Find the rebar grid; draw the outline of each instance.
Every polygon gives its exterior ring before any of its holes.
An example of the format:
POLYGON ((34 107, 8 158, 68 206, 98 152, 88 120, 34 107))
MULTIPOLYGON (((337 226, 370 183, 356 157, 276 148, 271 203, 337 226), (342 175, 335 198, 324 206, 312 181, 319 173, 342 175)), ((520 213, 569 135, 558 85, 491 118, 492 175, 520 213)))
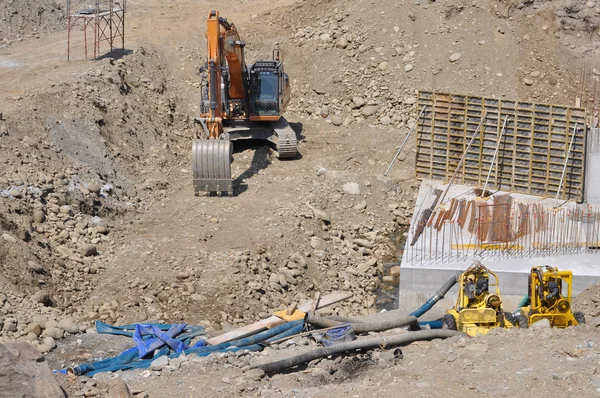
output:
POLYGON ((447 209, 439 208, 433 213, 415 245, 408 246, 407 265, 432 266, 464 261, 488 259, 503 259, 591 253, 600 254, 600 208, 589 206, 583 208, 546 208, 539 204, 512 203, 509 195, 499 195, 505 198, 492 204, 485 203, 478 199, 451 202, 447 209))

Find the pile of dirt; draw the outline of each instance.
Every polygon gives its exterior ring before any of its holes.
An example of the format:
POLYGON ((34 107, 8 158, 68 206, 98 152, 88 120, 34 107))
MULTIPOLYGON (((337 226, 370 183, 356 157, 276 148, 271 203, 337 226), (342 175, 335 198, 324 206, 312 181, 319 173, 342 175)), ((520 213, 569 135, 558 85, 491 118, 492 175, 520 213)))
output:
POLYGON ((0 0, 0 44, 9 44, 16 40, 21 40, 25 38, 38 38, 43 34, 60 30, 66 28, 66 6, 64 1, 52 0, 0 0))
POLYGON ((508 3, 507 11, 507 15, 510 16, 520 13, 528 15, 535 15, 541 13, 549 13, 555 17, 555 23, 556 27, 564 31, 573 35, 593 40, 597 40, 597 35, 600 30, 600 4, 595 1, 586 1, 564 0, 560 1, 540 0, 523 2, 506 2, 500 1, 500 3, 508 3))
MULTIPOLYGON (((574 7, 567 2, 447 1, 415 1, 345 2, 340 0, 288 2, 279 7, 257 7, 250 17, 237 10, 239 3, 222 5, 224 17, 236 13, 250 61, 268 56, 277 42, 282 48, 286 70, 292 80, 293 94, 288 118, 301 136, 301 160, 277 163, 266 149, 234 145, 235 198, 192 197, 189 152, 197 101, 199 62, 204 61, 200 28, 191 14, 198 4, 185 0, 165 4, 147 0, 132 19, 127 52, 120 60, 102 56, 96 64, 75 62, 46 70, 50 77, 17 88, 26 92, 0 96, 0 132, 0 260, 4 264, 0 280, 1 339, 32 341, 42 352, 52 348, 62 336, 83 331, 96 319, 117 323, 151 320, 197 322, 218 329, 249 323, 291 303, 339 289, 352 292, 355 297, 323 312, 341 315, 367 314, 376 310, 375 292, 398 283, 397 270, 386 276, 385 267, 396 260, 396 244, 390 236, 401 236, 409 221, 418 186, 412 168, 414 141, 409 143, 390 177, 380 176, 416 116, 416 90, 425 89, 570 104, 578 93, 577 66, 599 54, 597 42, 586 36, 600 13, 590 2, 574 7), (156 30, 174 37, 167 43, 145 23, 156 20, 156 30), (186 23, 194 26, 194 34, 189 36, 186 23)), ((3 0, 1 34, 5 41, 37 26, 39 31, 59 28, 64 10, 50 2, 42 4, 41 18, 23 17, 37 8, 32 3, 3 0)))
POLYGON ((169 150, 170 135, 179 126, 187 127, 187 116, 177 114, 174 95, 167 92, 166 76, 159 56, 149 49, 141 48, 132 53, 126 60, 105 59, 71 78, 69 82, 61 82, 45 90, 14 97, 4 104, 0 130, 2 137, 0 152, 3 173, 0 177, 0 254, 4 269, 0 277, 0 339, 24 339, 34 343, 42 353, 53 348, 56 340, 69 333, 83 331, 88 327, 72 321, 87 319, 80 314, 83 308, 77 304, 86 298, 96 279, 102 278, 106 262, 110 261, 115 245, 113 229, 157 198, 168 185, 165 168, 171 169, 178 160, 169 150))
POLYGON ((5 397, 34 397, 63 398, 64 394, 56 379, 53 375, 43 356, 30 345, 23 343, 13 343, 5 345, 0 344, 0 396, 5 397))
POLYGON ((589 287, 575 297, 572 304, 574 310, 583 312, 587 316, 597 317, 600 316, 600 281, 594 285, 589 287))
POLYGON ((360 2, 350 3, 332 0, 325 2, 310 0, 275 10, 262 18, 255 18, 256 24, 267 24, 289 38, 281 42, 285 58, 295 60, 286 67, 294 81, 295 92, 292 110, 326 120, 336 126, 360 125, 365 123, 398 128, 411 125, 415 114, 415 91, 423 89, 554 103, 573 104, 581 84, 578 79, 582 65, 600 54, 597 31, 600 10, 595 2, 513 2, 497 1, 465 3, 461 1, 445 2, 412 1, 399 5, 397 1, 385 0, 371 6, 360 2))

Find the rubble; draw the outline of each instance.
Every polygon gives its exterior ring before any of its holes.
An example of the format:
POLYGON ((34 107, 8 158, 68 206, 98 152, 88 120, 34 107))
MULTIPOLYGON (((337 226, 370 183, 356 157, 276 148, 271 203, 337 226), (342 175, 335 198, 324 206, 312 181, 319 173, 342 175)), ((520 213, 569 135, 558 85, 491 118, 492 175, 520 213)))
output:
POLYGON ((8 397, 57 398, 64 398, 63 392, 53 375, 48 365, 43 356, 30 345, 22 342, 17 343, 0 344, 0 397, 8 397))

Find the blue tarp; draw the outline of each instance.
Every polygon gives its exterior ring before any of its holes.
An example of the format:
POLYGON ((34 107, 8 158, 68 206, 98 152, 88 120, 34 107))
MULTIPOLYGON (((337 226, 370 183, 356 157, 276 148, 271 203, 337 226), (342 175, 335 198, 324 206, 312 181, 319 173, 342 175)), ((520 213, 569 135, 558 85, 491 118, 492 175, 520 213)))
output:
MULTIPOLYGON (((205 333, 204 329, 200 326, 181 324, 134 324, 119 326, 113 326, 97 321, 96 326, 98 333, 121 335, 134 338, 136 346, 129 349, 114 357, 102 360, 75 366, 71 369, 74 374, 92 376, 97 373, 123 370, 148 368, 153 361, 162 356, 166 355, 170 358, 175 358, 182 354, 189 355, 207 356, 213 353, 226 352, 234 352, 242 350, 259 351, 265 346, 264 342, 270 342, 299 333, 304 329, 304 320, 287 323, 242 339, 211 346, 207 346, 205 340, 201 340, 192 346, 189 346, 191 339, 205 333)), ((67 368, 56 372, 67 373, 67 368)))

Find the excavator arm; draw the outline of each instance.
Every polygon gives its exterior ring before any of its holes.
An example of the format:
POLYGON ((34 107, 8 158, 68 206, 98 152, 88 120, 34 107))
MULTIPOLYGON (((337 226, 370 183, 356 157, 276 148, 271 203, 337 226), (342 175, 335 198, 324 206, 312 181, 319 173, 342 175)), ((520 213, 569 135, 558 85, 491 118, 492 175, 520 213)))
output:
POLYGON ((217 139, 222 134, 223 130, 222 120, 223 116, 221 101, 221 91, 219 88, 222 77, 222 62, 223 55, 221 50, 220 27, 219 16, 218 12, 213 10, 209 14, 207 25, 207 55, 208 83, 209 115, 201 115, 206 117, 206 123, 210 138, 217 139))
POLYGON ((246 84, 246 78, 247 72, 245 63, 243 50, 245 43, 241 39, 237 30, 234 24, 230 24, 226 22, 222 26, 226 28, 222 39, 224 55, 227 61, 228 69, 228 94, 230 99, 238 99, 245 100, 247 91, 246 84))
POLYGON ((238 31, 234 24, 219 15, 218 11, 211 11, 208 16, 206 37, 207 41, 208 93, 209 111, 208 115, 202 115, 206 120, 210 138, 219 138, 223 131, 222 123, 227 114, 222 105, 227 102, 221 95, 227 95, 227 100, 238 100, 245 103, 247 95, 247 69, 245 64, 243 48, 245 44, 241 39, 238 31), (221 91, 221 82, 223 82, 225 90, 221 91))

